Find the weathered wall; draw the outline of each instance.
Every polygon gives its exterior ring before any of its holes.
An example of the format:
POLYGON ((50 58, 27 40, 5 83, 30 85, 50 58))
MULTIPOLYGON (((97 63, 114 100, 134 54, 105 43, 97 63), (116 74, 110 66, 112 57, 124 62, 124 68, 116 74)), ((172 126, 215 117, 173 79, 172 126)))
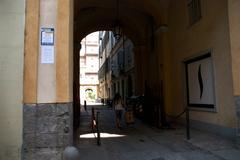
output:
POLYGON ((189 26, 187 5, 185 0, 180 0, 178 1, 172 1, 169 12, 169 31, 170 37, 171 59, 171 80, 171 88, 172 92, 171 97, 172 102, 171 107, 168 112, 175 115, 183 111, 183 109, 186 105, 185 100, 186 100, 184 82, 184 69, 183 60, 207 50, 211 49, 212 51, 214 70, 216 101, 217 112, 190 111, 191 119, 228 128, 236 128, 236 117, 233 96, 233 87, 231 69, 230 46, 228 18, 228 0, 202 0, 202 19, 192 26, 189 26))
POLYGON ((31 160, 35 159, 40 160, 52 159, 61 160, 63 159, 62 154, 64 149, 68 146, 73 144, 73 125, 72 121, 73 117, 72 103, 62 103, 58 104, 38 104, 24 105, 23 114, 24 112, 23 119, 24 124, 23 131, 23 145, 22 154, 23 160, 31 160))
MULTIPOLYGON (((54 58, 54 63, 50 64, 45 64, 41 63, 41 48, 39 48, 38 69, 38 78, 37 97, 37 103, 52 103, 56 102, 56 43, 58 43, 56 39, 58 35, 56 34, 57 30, 56 24, 57 22, 57 10, 58 0, 47 0, 49 1, 44 0, 40 0, 40 19, 39 23, 40 25, 39 32, 41 28, 54 28, 55 32, 55 39, 54 58)), ((39 43, 40 45, 40 41, 39 39, 39 43)))
POLYGON ((238 0, 228 0, 229 21, 230 36, 231 48, 231 55, 233 75, 234 89, 234 95, 236 96, 240 96, 240 71, 239 73, 240 65, 240 46, 239 44, 240 40, 240 36, 239 34, 235 34, 239 32, 240 25, 240 21, 239 16, 240 18, 240 11, 239 13, 240 7, 240 1, 238 0))
POLYGON ((58 103, 72 102, 73 92, 73 22, 73 0, 64 1, 58 0, 52 0, 48 1, 44 0, 27 0, 26 5, 26 16, 25 41, 24 86, 24 103, 51 103, 60 102, 58 103), (53 64, 41 64, 40 60, 41 56, 40 43, 40 38, 39 34, 41 27, 51 27, 55 28, 55 58, 53 64))
POLYGON ((73 100, 73 24, 73 4, 73 0, 58 0, 57 29, 58 30, 57 35, 57 44, 56 71, 56 101, 60 103, 65 102, 72 102, 73 100))
POLYGON ((24 54, 25 52, 24 59, 24 84, 23 99, 24 103, 36 103, 37 101, 37 85, 38 63, 39 43, 39 25, 40 1, 36 0, 37 1, 26 0, 26 10, 25 31, 25 41, 24 54))
POLYGON ((24 89, 23 122, 23 137, 23 142, 22 157, 24 160, 31 159, 47 159, 51 158, 56 159, 62 159, 62 153, 65 147, 73 144, 73 108, 72 97, 73 55, 72 43, 73 39, 72 35, 73 31, 73 0, 28 0, 26 4, 27 4, 26 26, 25 31, 25 55, 24 78, 24 89), (54 43, 54 62, 47 64, 41 62, 41 57, 40 34, 41 28, 54 28, 54 43))
MULTIPOLYGON (((229 23, 230 37, 231 57, 232 65, 232 69, 234 92, 236 109, 237 113, 236 114, 238 118, 238 121, 240 121, 240 77, 240 71, 239 73, 240 67, 240 42, 240 34, 236 34, 239 32, 240 25, 240 21, 239 16, 240 18, 240 11, 239 13, 240 7, 240 1, 236 0, 228 0, 229 23)), ((238 144, 240 144, 240 137, 238 136, 238 144)), ((239 135, 239 133, 240 135, 239 130, 237 134, 239 135)))
POLYGON ((0 111, 1 109, 0 116, 0 160, 17 160, 21 158, 22 132, 22 118, 23 78, 23 58, 24 36, 25 0, 1 0, 0 3, 0 68, 0 111))

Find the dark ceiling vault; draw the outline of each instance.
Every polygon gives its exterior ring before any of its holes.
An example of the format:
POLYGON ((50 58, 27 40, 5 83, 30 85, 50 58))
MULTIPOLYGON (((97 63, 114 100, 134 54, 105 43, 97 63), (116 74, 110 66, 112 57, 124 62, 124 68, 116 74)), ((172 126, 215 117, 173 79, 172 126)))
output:
MULTIPOLYGON (((166 15, 163 13, 165 7, 168 5, 167 0, 119 0, 119 21, 123 29, 124 33, 136 43, 138 44, 145 43, 151 35, 153 28, 157 28, 160 24, 164 23, 163 20, 162 15, 166 15)), ((117 8, 116 1, 118 0, 75 0, 74 5, 74 17, 75 41, 80 41, 83 37, 92 32, 100 30, 113 30, 116 20, 116 6, 117 8)))

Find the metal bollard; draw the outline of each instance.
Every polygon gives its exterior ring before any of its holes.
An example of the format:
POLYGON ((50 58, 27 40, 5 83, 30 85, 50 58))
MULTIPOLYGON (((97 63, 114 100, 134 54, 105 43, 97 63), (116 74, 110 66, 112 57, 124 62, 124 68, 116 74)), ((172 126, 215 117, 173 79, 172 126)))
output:
POLYGON ((99 147, 101 144, 101 140, 99 128, 99 116, 100 112, 97 112, 96 126, 97 128, 97 143, 99 147))
POLYGON ((94 127, 95 123, 94 125, 95 117, 95 110, 96 109, 92 108, 92 112, 91 119, 92 123, 91 121, 92 125, 92 130, 94 134, 94 130, 95 126, 94 127))
POLYGON ((84 108, 86 112, 87 110, 87 104, 85 99, 84 101, 84 108))

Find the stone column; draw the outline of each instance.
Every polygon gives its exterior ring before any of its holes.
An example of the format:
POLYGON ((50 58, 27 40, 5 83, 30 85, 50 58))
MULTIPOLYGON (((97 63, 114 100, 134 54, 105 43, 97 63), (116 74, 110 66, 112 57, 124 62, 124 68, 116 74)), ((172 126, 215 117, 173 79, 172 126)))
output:
POLYGON ((65 104, 42 104, 24 105, 24 114, 23 121, 24 125, 23 132, 23 150, 22 154, 23 160, 31 160, 36 159, 40 160, 51 159, 62 160, 62 153, 65 147, 72 144, 72 131, 71 126, 72 124, 70 115, 72 115, 72 104, 67 103, 65 104))
MULTIPOLYGON (((36 92, 32 97, 30 93, 28 85, 26 82, 31 83, 28 79, 25 79, 25 88, 27 92, 25 92, 23 111, 23 145, 22 154, 23 160, 34 160, 32 159, 43 160, 49 159, 56 160, 62 160, 62 153, 65 147, 73 144, 73 118, 72 87, 73 89, 72 80, 72 70, 73 66, 72 47, 72 43, 73 39, 72 34, 73 17, 72 10, 73 12, 72 0, 35 0, 37 1, 27 0, 27 16, 39 17, 39 27, 34 29, 34 34, 37 30, 39 36, 41 28, 54 28, 54 62, 49 64, 41 63, 41 55, 40 36, 37 42, 33 41, 39 51, 38 59, 37 68, 37 72, 27 73, 26 78, 30 76, 36 77, 37 89, 32 91, 31 93, 36 92)), ((26 33, 32 34, 31 25, 38 22, 34 19, 28 18, 29 21, 26 25, 26 33)), ((31 50, 27 50, 26 55, 28 57, 32 57, 31 50)), ((31 40, 25 42, 25 46, 31 46, 31 40)), ((29 68, 30 61, 25 61, 25 66, 29 68)), ((33 56, 34 60, 37 56, 33 56)), ((35 35, 33 40, 36 40, 35 35)), ((32 69, 36 68, 34 65, 32 69)))

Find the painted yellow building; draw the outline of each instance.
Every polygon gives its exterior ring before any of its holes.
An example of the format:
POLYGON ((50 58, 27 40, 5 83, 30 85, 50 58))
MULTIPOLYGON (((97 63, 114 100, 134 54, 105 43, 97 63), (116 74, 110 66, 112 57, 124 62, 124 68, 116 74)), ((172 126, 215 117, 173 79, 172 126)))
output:
MULTIPOLYGON (((79 123, 78 119, 80 98, 79 93, 79 53, 81 40, 90 33, 101 30, 113 30, 117 24, 121 26, 126 36, 130 38, 134 44, 135 64, 136 94, 141 95, 147 93, 157 100, 170 116, 175 116, 183 110, 191 100, 200 102, 192 97, 191 83, 188 91, 186 84, 186 71, 192 72, 193 68, 185 69, 186 64, 193 64, 193 60, 210 52, 212 68, 213 81, 214 105, 214 110, 195 109, 190 112, 192 127, 211 131, 235 139, 239 139, 237 132, 240 108, 240 37, 238 29, 240 28, 240 0, 158 0, 136 0, 120 1, 120 11, 118 23, 116 23, 116 6, 115 1, 109 0, 98 1, 76 0, 0 0, 0 7, 0 110, 0 159, 10 160, 25 159, 46 159, 46 157, 62 158, 62 150, 73 143, 73 133, 79 123), (190 95, 190 101, 186 98, 190 95)), ((198 73, 198 80, 200 80, 203 75, 198 73)), ((201 84, 200 88, 205 82, 203 77, 201 84)))
POLYGON ((1 22, 0 33, 0 92, 0 128, 0 159, 12 160, 21 158, 22 138, 23 118, 22 114, 23 110, 23 76, 24 60, 23 62, 24 54, 24 44, 25 12, 25 1, 23 0, 14 1, 10 2, 6 0, 0 1, 0 18, 1 22))

